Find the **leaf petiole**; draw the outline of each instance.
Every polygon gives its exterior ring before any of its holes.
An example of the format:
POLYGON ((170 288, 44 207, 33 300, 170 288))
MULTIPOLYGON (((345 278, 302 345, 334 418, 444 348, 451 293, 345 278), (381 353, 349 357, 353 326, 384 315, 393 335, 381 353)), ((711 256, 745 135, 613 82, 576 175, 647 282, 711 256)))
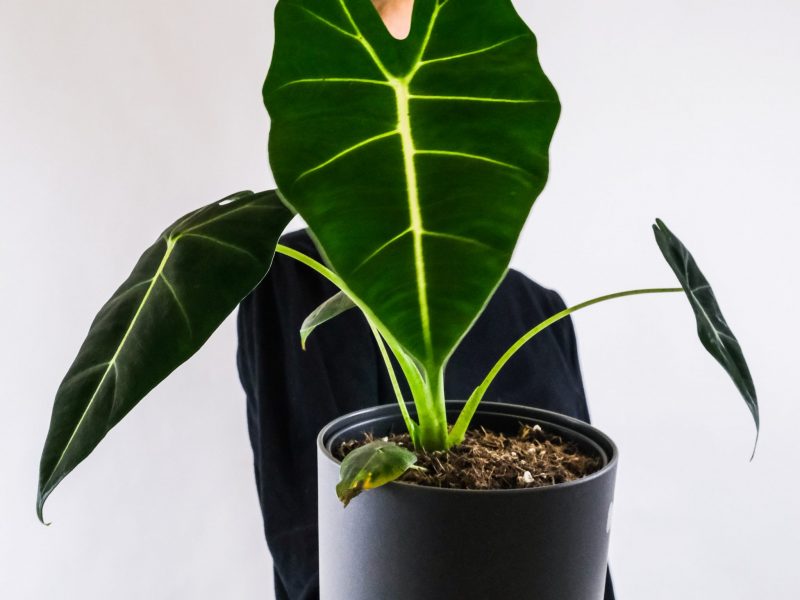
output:
POLYGON ((373 334, 386 367, 398 404, 406 426, 414 446, 418 448, 418 428, 417 424, 410 416, 400 387, 384 341, 380 333, 371 321, 367 320, 373 334))
POLYGON ((385 346, 387 344, 396 358, 405 376, 419 412, 425 412, 420 410, 426 401, 427 389, 419 371, 405 352, 384 327, 382 327, 366 305, 349 290, 343 280, 331 270, 318 261, 307 255, 282 244, 277 244, 276 253, 285 255, 307 266, 327 279, 341 290, 363 313, 376 339, 380 351, 384 359, 405 423, 416 446, 419 429, 409 415, 385 346))
POLYGON ((505 365, 527 342, 552 325, 574 313, 590 306, 614 299, 638 295, 684 292, 683 288, 653 288, 624 291, 595 298, 566 309, 550 317, 526 333, 507 350, 496 363, 479 386, 474 390, 460 414, 455 424, 448 435, 447 446, 451 447, 462 442, 474 415, 488 388, 505 365))

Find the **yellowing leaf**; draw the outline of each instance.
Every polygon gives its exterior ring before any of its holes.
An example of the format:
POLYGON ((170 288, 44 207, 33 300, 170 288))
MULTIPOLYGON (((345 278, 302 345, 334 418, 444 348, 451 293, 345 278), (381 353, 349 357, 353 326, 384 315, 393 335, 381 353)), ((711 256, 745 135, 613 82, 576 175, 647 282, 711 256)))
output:
POLYGON ((394 481, 402 475, 417 462, 417 458, 414 453, 392 442, 377 440, 356 449, 346 456, 341 465, 340 472, 340 482, 336 488, 337 495, 345 506, 364 490, 373 489, 394 481))

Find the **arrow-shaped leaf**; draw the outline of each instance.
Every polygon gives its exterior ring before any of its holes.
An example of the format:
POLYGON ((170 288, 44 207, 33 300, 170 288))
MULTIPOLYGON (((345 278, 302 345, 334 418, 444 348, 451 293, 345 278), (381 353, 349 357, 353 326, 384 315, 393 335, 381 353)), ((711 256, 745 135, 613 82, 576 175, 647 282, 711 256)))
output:
POLYGON ((350 298, 343 292, 339 292, 323 303, 308 316, 301 325, 300 333, 302 346, 305 350, 307 339, 317 327, 356 306, 350 298))
POLYGON ((293 215, 272 191, 261 193, 243 192, 186 215, 168 228, 142 256, 129 277, 102 308, 90 328, 87 338, 57 392, 49 431, 41 458, 37 511, 41 520, 44 502, 60 481, 92 451, 103 438, 143 397, 202 346, 213 332, 265 275, 269 268, 278 238, 293 215))
POLYGON ((510 0, 415 0, 410 35, 398 41, 386 29, 371 0, 279 0, 276 12, 276 44, 263 95, 271 116, 270 159, 277 182, 288 203, 305 218, 333 268, 352 292, 370 307, 376 320, 431 373, 436 373, 479 313, 503 276, 522 227, 536 197, 544 187, 548 172, 548 148, 560 111, 557 94, 540 68, 535 37, 517 14, 510 0))
POLYGON ((351 500, 365 490, 373 489, 391 482, 397 479, 417 462, 417 456, 412 452, 394 443, 380 440, 376 440, 358 448, 349 453, 342 462, 340 469, 340 481, 335 488, 339 498, 346 507, 351 500))
POLYGON ((719 362, 730 376, 740 392, 752 414, 757 430, 759 426, 759 412, 756 391, 749 369, 738 341, 726 322, 710 285, 688 250, 661 220, 657 220, 653 228, 658 246, 672 269, 675 273, 690 302, 696 317, 698 334, 703 345, 712 356, 719 362))

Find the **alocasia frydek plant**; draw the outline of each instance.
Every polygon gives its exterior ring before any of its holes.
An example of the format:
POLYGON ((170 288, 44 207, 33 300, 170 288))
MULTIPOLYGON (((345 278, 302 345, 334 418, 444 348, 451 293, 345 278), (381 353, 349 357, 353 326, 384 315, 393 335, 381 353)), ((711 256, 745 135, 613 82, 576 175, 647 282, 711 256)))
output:
MULTIPOLYGON (((279 191, 241 193, 191 213, 173 224, 142 256, 130 276, 103 307, 59 389, 41 463, 37 509, 40 519, 45 500, 57 485, 144 396, 203 345, 211 334, 268 272, 275 250, 305 263, 343 290, 313 313, 302 327, 302 344, 317 325, 355 306, 364 313, 386 362, 409 433, 418 449, 445 450, 461 441, 480 402, 495 376, 516 351, 542 330, 578 310, 606 300, 640 294, 685 292, 695 312, 701 341, 732 377, 758 424, 757 396, 739 345, 724 320, 709 285, 686 248, 659 220, 654 228, 657 242, 682 287, 626 291, 597 298, 560 312, 530 330, 503 355, 469 399, 460 417, 450 426, 445 415, 444 378, 446 362, 504 277, 524 221, 548 178, 548 148, 560 113, 558 95, 538 64, 536 40, 508 0, 416 0, 408 38, 399 41, 389 33, 370 0, 279 0, 276 11, 274 53, 263 96, 271 117, 270 161, 279 191), (279 244, 279 236, 296 211, 306 220, 327 265, 279 244), (389 358, 392 353, 409 386, 416 415, 409 414, 389 358)), ((397 476, 412 463, 399 448, 377 443, 345 462, 339 494, 344 498, 397 476)))

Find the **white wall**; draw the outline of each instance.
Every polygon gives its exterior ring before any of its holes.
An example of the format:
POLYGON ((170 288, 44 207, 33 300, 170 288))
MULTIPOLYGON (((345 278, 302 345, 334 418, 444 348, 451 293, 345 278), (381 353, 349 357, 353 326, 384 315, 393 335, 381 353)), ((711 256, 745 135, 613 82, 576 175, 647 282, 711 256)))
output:
POLYGON ((190 363, 148 397, 54 493, 45 511, 52 527, 39 526, 33 513, 39 454, 49 420, 53 394, 85 334, 94 313, 126 275, 141 251, 172 221, 185 212, 241 189, 264 189, 272 185, 265 159, 267 117, 260 100, 260 85, 270 59, 272 2, 233 0, 222 2, 130 0, 0 0, 0 262, 0 349, 0 599, 240 599, 271 598, 271 567, 263 538, 246 427, 244 399, 235 370, 235 334, 232 319, 190 363))
POLYGON ((565 110, 554 144, 552 181, 533 213, 514 262, 519 268, 558 289, 572 304, 608 291, 669 283, 673 280, 653 241, 649 225, 658 215, 684 239, 713 285, 728 320, 746 352, 762 401, 763 430, 757 460, 749 464, 754 428, 736 390, 695 338, 692 312, 682 297, 636 298, 596 307, 575 317, 592 418, 617 441, 622 451, 611 557, 621 599, 796 599, 800 583, 796 560, 800 540, 797 427, 800 405, 796 376, 800 319, 795 304, 800 288, 796 226, 800 211, 800 68, 800 3, 791 0, 638 2, 634 0, 525 2, 528 21, 539 33, 542 59, 560 91, 565 110))
MULTIPOLYGON (((576 317, 588 393, 595 422, 617 439, 622 451, 612 556, 620 599, 793 599, 800 584, 795 562, 800 533, 795 434, 800 405, 793 371, 800 323, 793 299, 800 292, 793 235, 800 194, 800 37, 800 4, 790 0, 637 2, 633 0, 536 2, 516 2, 540 38, 542 62, 560 90, 565 111, 553 146, 553 174, 520 243, 513 265, 562 293, 573 303, 608 291, 673 282, 652 241, 649 223, 659 215, 682 236, 705 269, 744 348, 760 391, 764 426, 757 460, 748 464, 754 430, 734 388, 696 341, 690 308, 680 297, 640 298, 594 308, 576 317)), ((120 281, 140 252, 174 216, 239 189, 264 189, 272 183, 265 162, 267 120, 259 95, 272 44, 270 2, 0 0, 0 481, 0 597, 14 599, 271 598, 271 581, 252 476, 243 401, 234 366, 235 334, 230 320, 197 357, 153 393, 53 495, 47 511, 52 527, 39 526, 33 513, 38 457, 49 419, 52 397, 96 310, 120 281)))

